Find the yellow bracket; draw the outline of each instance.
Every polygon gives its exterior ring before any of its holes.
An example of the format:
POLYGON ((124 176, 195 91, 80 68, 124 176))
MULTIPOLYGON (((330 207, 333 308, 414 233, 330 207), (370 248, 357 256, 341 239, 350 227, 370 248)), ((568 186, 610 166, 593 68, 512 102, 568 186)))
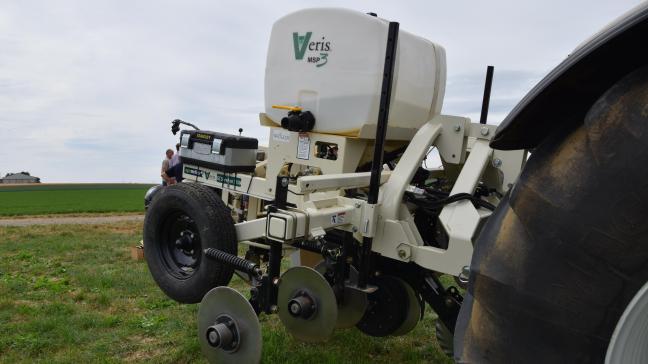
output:
POLYGON ((272 108, 285 110, 294 111, 301 111, 304 110, 300 107, 293 106, 277 105, 272 105, 272 108))

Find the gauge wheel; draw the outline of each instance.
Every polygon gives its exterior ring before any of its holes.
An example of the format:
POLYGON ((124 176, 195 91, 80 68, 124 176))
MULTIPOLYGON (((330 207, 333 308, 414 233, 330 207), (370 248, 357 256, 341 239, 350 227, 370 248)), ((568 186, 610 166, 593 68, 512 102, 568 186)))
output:
POLYGON ((144 225, 144 253, 150 271, 155 281, 165 294, 180 303, 198 303, 206 293, 214 287, 227 285, 233 274, 233 267, 208 259, 203 252, 208 248, 215 248, 231 254, 237 254, 237 244, 235 228, 230 212, 215 191, 208 187, 195 183, 181 183, 161 189, 147 210, 144 225))

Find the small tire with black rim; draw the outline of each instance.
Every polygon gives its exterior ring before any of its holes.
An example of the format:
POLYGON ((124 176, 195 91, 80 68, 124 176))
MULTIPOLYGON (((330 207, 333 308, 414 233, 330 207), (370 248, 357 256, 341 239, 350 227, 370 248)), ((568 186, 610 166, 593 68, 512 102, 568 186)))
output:
POLYGON ((198 303, 206 293, 214 287, 226 285, 230 282, 234 268, 206 258, 203 251, 208 248, 215 248, 231 254, 237 254, 237 242, 234 224, 229 210, 215 191, 208 187, 194 183, 180 183, 160 189, 147 211, 144 223, 144 251, 149 270, 157 284, 167 296, 181 303, 198 303))

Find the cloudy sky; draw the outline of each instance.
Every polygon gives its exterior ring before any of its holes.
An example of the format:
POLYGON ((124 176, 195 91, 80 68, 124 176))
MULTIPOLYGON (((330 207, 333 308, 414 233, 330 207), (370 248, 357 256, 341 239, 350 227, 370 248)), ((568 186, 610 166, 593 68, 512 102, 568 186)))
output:
POLYGON ((524 94, 584 39, 639 2, 635 0, 437 1, 68 1, 3 0, 0 4, 0 131, 3 143, 0 147, 0 174, 26 170, 48 182, 157 182, 164 150, 175 144, 176 139, 169 131, 170 121, 175 118, 191 121, 206 129, 234 133, 240 127, 263 143, 267 140, 267 130, 258 125, 258 113, 263 111, 263 81, 267 44, 273 22, 284 14, 307 7, 347 7, 365 12, 372 11, 384 18, 401 22, 401 28, 443 45, 447 51, 448 78, 443 112, 478 119, 486 64, 495 65, 495 74, 489 123, 498 123, 524 94))

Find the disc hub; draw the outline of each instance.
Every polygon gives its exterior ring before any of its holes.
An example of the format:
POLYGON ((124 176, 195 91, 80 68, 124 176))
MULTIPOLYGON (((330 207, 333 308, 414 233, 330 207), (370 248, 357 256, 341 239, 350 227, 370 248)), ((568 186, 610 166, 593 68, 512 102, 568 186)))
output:
POLYGON ((229 352, 233 352, 237 350, 240 341, 239 330, 235 321, 230 317, 226 315, 223 315, 218 317, 215 324, 207 328, 206 333, 207 342, 213 347, 224 350, 229 352))
POLYGON ((227 364, 260 363, 262 349, 261 328, 256 312, 245 297, 232 288, 222 286, 213 289, 204 296, 198 309, 198 334, 202 351, 210 363, 227 364))
POLYGON ((301 291, 296 294, 288 303, 288 311, 291 316, 307 320, 313 317, 317 311, 317 305, 315 300, 305 291, 301 291))
POLYGON ((289 269, 282 275, 279 284, 277 298, 277 312, 287 331, 297 339, 309 342, 319 342, 326 341, 334 330, 338 314, 338 309, 335 295, 329 283, 321 274, 309 267, 297 266, 289 269))

